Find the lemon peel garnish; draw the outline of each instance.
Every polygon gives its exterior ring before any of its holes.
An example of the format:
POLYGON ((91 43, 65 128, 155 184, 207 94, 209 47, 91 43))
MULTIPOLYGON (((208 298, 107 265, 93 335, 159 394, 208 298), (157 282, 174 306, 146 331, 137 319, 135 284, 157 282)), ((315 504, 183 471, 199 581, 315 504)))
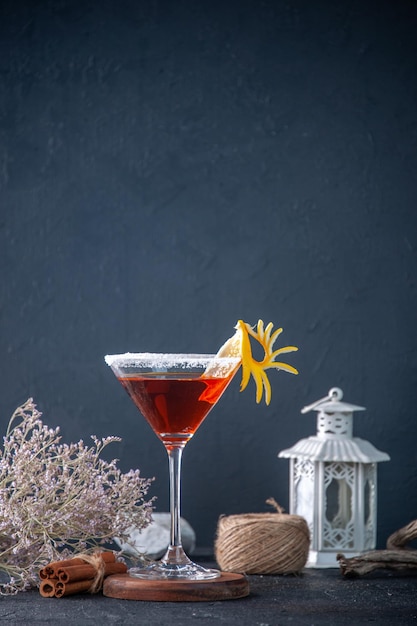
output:
POLYGON ((273 323, 269 322, 264 329, 264 322, 259 319, 256 329, 240 319, 236 326, 236 333, 224 343, 218 351, 217 356, 241 356, 242 376, 240 392, 246 388, 252 375, 256 385, 256 403, 260 403, 263 393, 265 393, 265 402, 269 406, 271 398, 271 386, 266 371, 272 368, 285 371, 294 374, 298 374, 297 369, 288 364, 275 360, 279 355, 299 350, 294 346, 286 346, 273 351, 273 345, 284 329, 279 328, 272 333, 273 323), (256 340, 264 349, 264 358, 259 362, 253 357, 250 337, 256 340))
POLYGON ((235 327, 236 333, 221 346, 216 357, 241 357, 242 375, 240 392, 246 388, 252 375, 256 385, 256 402, 259 404, 265 391, 265 402, 269 406, 271 398, 271 386, 265 370, 273 368, 294 374, 298 374, 298 370, 290 365, 274 359, 280 355, 299 350, 294 346, 285 346, 274 351, 273 347, 277 339, 284 330, 279 328, 272 332, 274 324, 270 321, 264 329, 264 322, 260 319, 257 324, 256 329, 242 320, 238 321, 235 327), (253 357, 250 337, 256 340, 264 349, 264 358, 259 362, 253 357))
POLYGON ((269 406, 271 398, 271 386, 265 370, 273 368, 294 374, 298 374, 297 369, 292 366, 282 362, 274 361, 278 355, 299 350, 294 346, 286 346, 273 351, 273 346, 283 329, 279 328, 272 333, 273 325, 271 321, 264 329, 264 322, 259 319, 256 330, 244 321, 239 320, 236 327, 241 333, 241 337, 242 379, 240 389, 241 392, 247 387, 251 374, 254 379, 256 386, 256 402, 260 403, 264 391, 265 394, 265 402, 269 406), (258 361, 253 358, 250 337, 252 337, 264 348, 264 356, 262 360, 258 361))

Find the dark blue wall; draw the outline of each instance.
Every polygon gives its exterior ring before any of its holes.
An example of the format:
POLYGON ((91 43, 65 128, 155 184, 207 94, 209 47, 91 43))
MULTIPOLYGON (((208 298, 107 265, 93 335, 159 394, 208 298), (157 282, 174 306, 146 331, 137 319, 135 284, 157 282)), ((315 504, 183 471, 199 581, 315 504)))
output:
POLYGON ((167 461, 162 447, 103 362, 103 354, 126 351, 216 351, 240 317, 253 324, 260 318, 284 327, 283 342, 298 344, 300 351, 288 359, 301 370, 299 377, 274 372, 271 407, 256 406, 253 387, 241 395, 237 379, 189 445, 184 456, 183 513, 196 529, 199 545, 211 545, 219 514, 268 510, 265 500, 272 495, 288 509, 288 463, 276 453, 315 431, 315 414, 300 415, 301 407, 325 395, 331 386, 342 386, 346 400, 368 407, 355 418, 355 433, 391 455, 391 461, 379 467, 379 544, 394 530, 417 516, 417 432, 416 231, 417 168, 417 4, 404 1, 242 0, 238 2, 179 0, 54 0, 46 1, 2 0, 0 7, 0 344, 1 363, 0 410, 2 431, 15 407, 33 395, 48 424, 61 426, 65 441, 114 434, 124 438, 113 450, 124 470, 138 466, 145 476, 154 476, 158 510, 167 510, 167 461))

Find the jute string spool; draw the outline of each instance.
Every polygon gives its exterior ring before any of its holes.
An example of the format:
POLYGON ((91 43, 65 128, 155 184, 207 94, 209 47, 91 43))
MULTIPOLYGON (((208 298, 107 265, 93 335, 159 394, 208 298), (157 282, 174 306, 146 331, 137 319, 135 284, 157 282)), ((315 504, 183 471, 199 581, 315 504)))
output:
POLYGON ((303 516, 284 514, 282 509, 272 498, 266 501, 277 509, 275 513, 252 513, 239 515, 223 516, 219 517, 215 547, 215 554, 218 565, 224 571, 251 574, 294 574, 299 573, 307 562, 310 543, 310 535, 308 526, 303 516))

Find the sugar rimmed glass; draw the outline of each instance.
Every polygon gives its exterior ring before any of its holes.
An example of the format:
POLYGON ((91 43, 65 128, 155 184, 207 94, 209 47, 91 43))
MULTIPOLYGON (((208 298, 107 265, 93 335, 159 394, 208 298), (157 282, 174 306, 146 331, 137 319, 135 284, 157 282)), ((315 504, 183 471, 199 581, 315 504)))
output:
POLYGON ((168 455, 169 468, 171 529, 170 534, 170 544, 163 558, 159 561, 143 568, 131 568, 128 573, 134 577, 148 579, 170 579, 203 580, 216 578, 221 575, 218 570, 205 568, 191 561, 182 547, 180 526, 181 480, 181 469, 182 453, 186 444, 192 437, 207 415, 222 395, 240 366, 240 358, 205 354, 126 353, 115 355, 106 355, 105 360, 132 400, 164 445, 168 455))

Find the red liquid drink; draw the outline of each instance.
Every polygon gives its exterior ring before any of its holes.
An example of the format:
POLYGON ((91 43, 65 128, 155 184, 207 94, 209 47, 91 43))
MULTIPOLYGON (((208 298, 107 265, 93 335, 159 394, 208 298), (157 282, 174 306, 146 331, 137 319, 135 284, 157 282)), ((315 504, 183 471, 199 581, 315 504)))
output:
POLYGON ((155 372, 138 375, 130 375, 118 378, 121 383, 157 435, 166 446, 183 445, 191 438, 211 409, 216 403, 233 377, 234 371, 226 378, 213 377, 205 377, 198 373, 161 373, 155 372))
POLYGON ((169 546, 163 558, 158 562, 142 567, 130 568, 129 575, 138 578, 150 580, 209 580, 220 577, 220 570, 206 568, 190 560, 181 546, 180 510, 181 460, 184 447, 221 396, 241 365, 241 358, 237 356, 230 357, 208 354, 125 353, 117 355, 106 355, 105 360, 167 450, 169 463, 171 529, 169 546))

